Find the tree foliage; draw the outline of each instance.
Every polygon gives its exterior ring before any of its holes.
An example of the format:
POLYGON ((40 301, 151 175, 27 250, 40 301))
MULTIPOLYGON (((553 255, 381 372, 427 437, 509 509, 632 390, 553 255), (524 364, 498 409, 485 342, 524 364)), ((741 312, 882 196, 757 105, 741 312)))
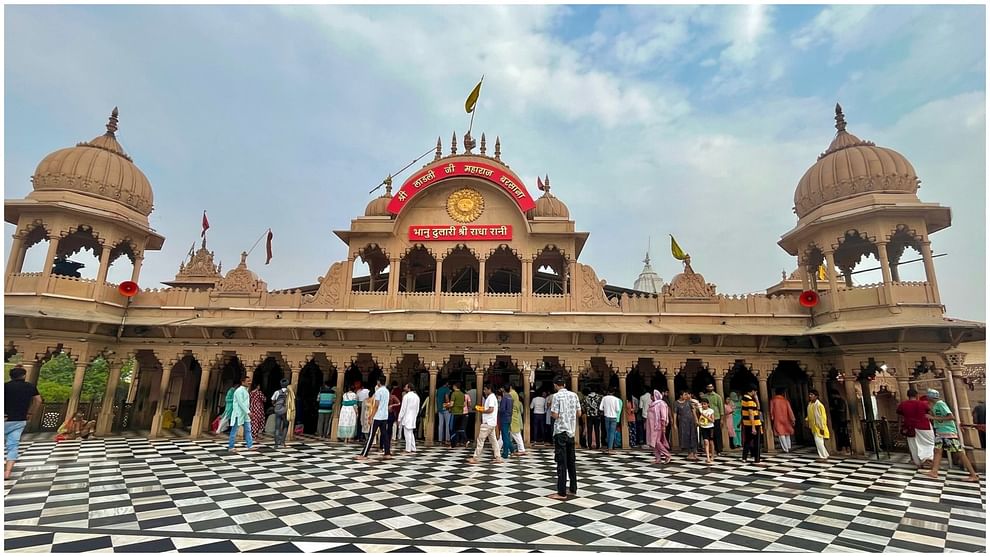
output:
MULTIPOLYGON (((70 400, 75 373, 75 363, 66 353, 60 353, 52 358, 41 367, 37 387, 44 400, 51 403, 64 402, 70 400)), ((81 402, 100 401, 105 393, 109 377, 109 363, 100 355, 90 363, 84 376, 80 397, 81 402)), ((121 372, 121 376, 118 386, 117 396, 125 395, 129 388, 135 363, 133 359, 124 363, 121 372)))

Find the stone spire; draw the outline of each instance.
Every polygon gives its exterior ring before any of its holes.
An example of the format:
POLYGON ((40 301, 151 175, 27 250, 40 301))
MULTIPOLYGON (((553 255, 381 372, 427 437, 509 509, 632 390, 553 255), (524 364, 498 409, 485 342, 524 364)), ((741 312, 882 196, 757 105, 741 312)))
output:
POLYGON ((876 146, 873 142, 862 140, 846 130, 847 125, 841 105, 838 102, 835 107, 835 125, 837 132, 833 140, 825 152, 819 155, 818 160, 820 160, 826 156, 837 151, 850 147, 859 146, 876 146))
POLYGON ((657 294, 661 293, 664 284, 662 279, 652 268, 650 264, 649 245, 648 239, 648 248, 643 262, 645 266, 634 284, 633 289, 639 291, 657 294))
POLYGON ((118 129, 118 108, 115 106, 112 111, 108 122, 106 126, 107 131, 107 135, 113 136, 118 129))
POLYGON ((442 157, 442 147, 441 138, 438 136, 436 147, 435 156, 434 160, 436 161, 441 159, 442 157))

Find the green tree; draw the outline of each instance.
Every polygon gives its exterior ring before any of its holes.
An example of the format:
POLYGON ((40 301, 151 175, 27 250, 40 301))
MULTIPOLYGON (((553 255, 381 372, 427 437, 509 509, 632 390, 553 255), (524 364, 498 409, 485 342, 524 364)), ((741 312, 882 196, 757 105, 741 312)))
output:
POLYGON ((37 386, 38 390, 45 402, 63 402, 68 401, 71 395, 71 390, 75 369, 75 363, 68 355, 63 352, 53 357, 41 367, 37 386))

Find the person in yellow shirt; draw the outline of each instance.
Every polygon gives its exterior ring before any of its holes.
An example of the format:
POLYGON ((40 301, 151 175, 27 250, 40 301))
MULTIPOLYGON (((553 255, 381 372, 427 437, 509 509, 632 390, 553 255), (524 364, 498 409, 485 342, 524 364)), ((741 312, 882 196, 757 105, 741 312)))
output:
POLYGON ((817 390, 810 390, 808 396, 809 402, 806 419, 813 436, 820 462, 826 461, 829 456, 824 444, 824 440, 830 437, 829 431, 827 425, 827 413, 823 404, 819 399, 819 395, 817 390))
POLYGON ((162 429, 169 430, 176 428, 182 428, 184 424, 181 418, 177 414, 177 407, 174 405, 164 411, 162 415, 162 429))

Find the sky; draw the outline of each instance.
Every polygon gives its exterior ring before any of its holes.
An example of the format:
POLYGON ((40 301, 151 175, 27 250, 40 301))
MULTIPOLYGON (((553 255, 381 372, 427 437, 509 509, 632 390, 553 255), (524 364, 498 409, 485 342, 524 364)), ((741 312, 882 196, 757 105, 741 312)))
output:
MULTIPOLYGON (((483 73, 485 77, 474 124, 474 136, 501 137, 502 157, 536 195, 536 176, 550 175, 554 193, 567 204, 577 229, 591 233, 580 259, 611 285, 632 287, 650 241, 653 268, 668 282, 682 267, 670 255, 668 233, 692 256, 692 267, 724 293, 763 292, 797 264, 776 242, 798 222, 792 210, 794 187, 834 136, 834 104, 842 102, 850 133, 905 154, 921 178, 920 200, 952 207, 953 225, 932 236, 938 282, 949 316, 984 321, 986 297, 986 18, 984 6, 644 6, 5 6, 5 199, 20 199, 31 191, 30 177, 45 154, 102 135, 111 108, 120 107, 118 139, 152 183, 156 199, 150 225, 167 238, 161 252, 147 252, 140 280, 144 288, 172 278, 199 234, 203 209, 210 215, 209 247, 229 270, 270 226, 274 233, 274 260, 266 267, 263 244, 252 252, 248 264, 273 290, 312 284, 347 253, 331 230, 346 229, 373 197, 368 190, 443 139, 446 153, 452 132, 463 135, 468 123, 463 101, 483 73)), ((902 265, 901 280, 925 280, 921 262, 902 265)), ((30 251, 24 271, 40 270, 44 247, 30 251)), ((855 275, 859 283, 879 282, 879 270, 855 275)), ((130 269, 119 265, 109 280, 129 279, 130 269)), ((9 253, 14 226, 5 228, 5 253, 9 253)))

